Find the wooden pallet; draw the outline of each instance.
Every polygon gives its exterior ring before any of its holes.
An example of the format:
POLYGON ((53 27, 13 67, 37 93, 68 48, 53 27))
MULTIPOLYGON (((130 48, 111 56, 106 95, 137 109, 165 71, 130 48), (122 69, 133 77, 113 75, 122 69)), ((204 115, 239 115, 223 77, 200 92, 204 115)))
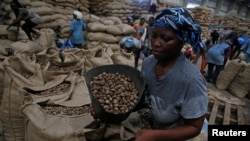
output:
POLYGON ((230 101, 223 101, 213 96, 209 96, 209 102, 208 107, 207 118, 209 122, 210 125, 244 125, 245 123, 245 118, 243 112, 243 107, 242 103, 237 103, 230 101))

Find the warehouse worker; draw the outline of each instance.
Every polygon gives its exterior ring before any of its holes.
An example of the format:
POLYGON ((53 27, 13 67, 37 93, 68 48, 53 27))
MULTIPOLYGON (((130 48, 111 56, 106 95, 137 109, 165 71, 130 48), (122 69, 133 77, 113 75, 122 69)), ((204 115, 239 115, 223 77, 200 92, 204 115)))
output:
POLYGON ((41 33, 38 32, 33 29, 35 27, 42 22, 42 18, 36 13, 28 9, 24 8, 19 8, 15 3, 11 3, 12 5, 10 6, 14 9, 12 10, 18 10, 18 15, 16 19, 9 25, 7 29, 9 29, 11 25, 12 26, 19 26, 19 24, 22 20, 26 22, 20 27, 24 30, 24 31, 28 37, 30 41, 34 40, 32 38, 31 32, 32 33, 37 37, 35 37, 36 39, 40 37, 41 33))
MULTIPOLYGON (((146 27, 145 23, 146 21, 146 19, 142 17, 141 16, 139 23, 134 24, 133 28, 135 29, 136 33, 134 37, 141 42, 142 42, 141 39, 141 38, 145 31, 146 27)), ((140 56, 141 50, 136 51, 138 52, 134 52, 135 56, 135 68, 137 68, 138 63, 140 56)))
POLYGON ((250 38, 248 38, 246 42, 242 45, 241 49, 245 55, 245 60, 248 64, 250 61, 250 38))
POLYGON ((249 37, 246 35, 241 35, 241 37, 240 35, 238 39, 237 37, 237 44, 236 44, 231 52, 230 59, 237 58, 238 58, 238 57, 241 52, 241 48, 243 44, 247 41, 249 37))
POLYGON ((136 38, 131 36, 126 36, 128 37, 125 37, 121 39, 119 44, 121 48, 126 50, 128 52, 133 52, 135 57, 135 66, 133 67, 137 68, 138 66, 139 57, 141 49, 141 42, 137 39, 136 38))
POLYGON ((86 28, 86 24, 83 22, 82 17, 82 13, 79 11, 74 11, 73 14, 73 19, 70 24, 70 32, 68 37, 68 41, 71 41, 72 42, 74 47, 81 48, 83 47, 83 43, 85 42, 83 34, 83 32, 86 28))

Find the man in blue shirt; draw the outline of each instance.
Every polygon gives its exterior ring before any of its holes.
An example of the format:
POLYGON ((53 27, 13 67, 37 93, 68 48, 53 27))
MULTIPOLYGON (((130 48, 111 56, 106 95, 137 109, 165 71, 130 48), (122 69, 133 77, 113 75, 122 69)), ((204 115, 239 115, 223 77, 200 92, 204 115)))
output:
POLYGON ((84 42, 83 32, 86 28, 86 24, 82 21, 82 13, 78 11, 74 11, 73 14, 73 21, 72 19, 69 29, 70 27, 70 33, 68 39, 69 40, 72 42, 74 47, 82 48, 82 46, 84 42))

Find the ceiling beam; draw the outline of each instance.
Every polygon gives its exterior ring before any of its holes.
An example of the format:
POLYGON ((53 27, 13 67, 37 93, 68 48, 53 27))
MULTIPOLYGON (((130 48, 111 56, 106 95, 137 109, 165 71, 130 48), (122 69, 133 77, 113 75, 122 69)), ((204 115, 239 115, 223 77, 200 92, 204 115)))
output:
POLYGON ((215 10, 215 14, 219 14, 221 8, 224 2, 224 0, 219 0, 216 6, 215 10))
POLYGON ((237 3, 237 0, 236 0, 232 2, 231 2, 229 6, 228 11, 230 11, 234 10, 235 7, 237 3))
POLYGON ((189 2, 189 0, 184 0, 183 3, 182 7, 187 7, 187 6, 189 2))
POLYGON ((201 5, 201 6, 205 6, 203 7, 207 6, 207 5, 209 1, 210 0, 202 0, 201 5))
POLYGON ((249 20, 250 16, 250 9, 249 7, 247 11, 246 18, 248 18, 249 20))
POLYGON ((238 16, 241 16, 243 11, 244 11, 248 3, 247 0, 243 1, 240 5, 238 12, 238 16))

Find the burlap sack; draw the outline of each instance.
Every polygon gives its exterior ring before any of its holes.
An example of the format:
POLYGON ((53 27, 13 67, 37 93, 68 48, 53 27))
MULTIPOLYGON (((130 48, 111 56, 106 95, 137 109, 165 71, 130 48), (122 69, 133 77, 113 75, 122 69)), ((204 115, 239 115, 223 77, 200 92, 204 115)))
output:
POLYGON ((100 18, 100 17, 97 16, 92 14, 86 14, 88 15, 83 15, 84 22, 85 20, 87 23, 92 22, 99 22, 100 18))
POLYGON ((28 97, 25 102, 29 103, 33 102, 38 103, 44 101, 48 104, 52 105, 75 106, 80 106, 88 104, 90 104, 90 99, 89 94, 86 83, 84 78, 73 72, 69 73, 63 73, 53 72, 55 73, 47 72, 43 73, 45 84, 41 86, 35 87, 36 86, 30 87, 23 87, 23 88, 19 90, 19 93, 25 97, 28 97))
POLYGON ((243 67, 241 69, 236 76, 234 80, 229 87, 229 92, 230 92, 235 96, 239 98, 245 98, 248 93, 250 90, 250 64, 248 63, 243 67))
POLYGON ((39 31, 41 33, 40 37, 36 40, 45 48, 53 46, 53 44, 55 44, 56 35, 55 33, 52 29, 48 28, 44 28, 39 31))
POLYGON ((115 35, 122 35, 122 33, 121 29, 114 25, 106 25, 106 30, 105 31, 110 34, 115 35))
POLYGON ((130 35, 136 33, 135 29, 131 26, 127 24, 121 24, 117 25, 118 29, 119 27, 120 29, 121 30, 123 35, 130 35))
POLYGON ((12 28, 8 30, 7 29, 8 36, 8 40, 15 41, 15 43, 18 39, 18 33, 17 29, 12 28))
POLYGON ((25 129, 26 132, 25 137, 25 141, 53 141, 57 140, 68 141, 86 141, 83 128, 94 120, 90 113, 89 109, 89 105, 91 102, 86 83, 83 77, 79 77, 76 73, 72 73, 65 78, 65 74, 46 74, 44 79, 48 82, 44 86, 38 87, 26 87, 19 92, 25 96, 24 104, 21 108, 22 113, 24 114, 27 119, 25 129), (58 86, 67 81, 70 82, 70 88, 60 87, 58 86), (50 95, 39 95, 36 93, 38 90, 43 93, 46 93, 50 95), (51 76, 55 79, 48 80, 52 77, 48 77, 51 76), (58 85, 53 84, 53 82, 58 84, 58 85), (57 82, 61 82, 59 85, 57 82), (51 87, 52 84, 55 87, 51 87), (45 88, 47 85, 47 89, 45 88))
POLYGON ((29 99, 36 102, 47 101, 48 104, 56 102, 55 103, 64 101, 68 99, 72 93, 74 86, 75 88, 75 84, 76 78, 75 73, 72 72, 71 74, 55 73, 46 73, 46 72, 42 75, 44 75, 44 79, 46 80, 44 85, 40 86, 23 87, 23 88, 19 90, 19 93, 25 97, 30 97, 29 99))
POLYGON ((94 33, 93 32, 89 32, 87 36, 87 39, 91 41, 94 41, 108 43, 118 43, 118 41, 113 35, 105 33, 98 32, 94 33))
POLYGON ((244 62, 239 60, 240 59, 236 59, 234 60, 230 60, 228 61, 226 66, 219 74, 217 78, 216 85, 217 88, 221 90, 225 90, 228 89, 231 84, 240 70, 244 65, 245 64, 244 62))
POLYGON ((0 36, 8 36, 8 31, 5 29, 9 26, 5 25, 0 25, 0 36))
POLYGON ((62 62, 60 62, 53 60, 49 60, 49 61, 46 67, 44 67, 44 70, 54 72, 52 71, 61 72, 70 72, 72 71, 78 73, 80 76, 84 71, 84 64, 85 60, 80 58, 75 55, 71 54, 72 55, 67 55, 63 54, 60 56, 64 56, 60 58, 62 58, 62 62))
POLYGON ((0 118, 3 122, 3 126, 4 136, 7 141, 23 141, 24 139, 24 117, 21 113, 20 109, 19 109, 23 102, 24 97, 22 96, 18 93, 18 89, 19 89, 25 86, 36 86, 43 85, 43 79, 42 74, 39 67, 34 61, 30 62, 23 58, 19 56, 13 56, 15 57, 10 57, 5 59, 3 64, 4 70, 4 77, 3 82, 4 82, 2 102, 0 109, 0 118))
POLYGON ((106 26, 103 24, 99 22, 92 22, 88 24, 87 29, 88 31, 93 32, 104 32, 106 30, 106 26))
POLYGON ((84 67, 85 72, 86 72, 95 67, 104 65, 108 65, 113 64, 113 61, 110 56, 108 52, 109 50, 109 48, 97 48, 90 51, 92 52, 92 56, 87 58, 86 59, 84 66, 85 68, 84 67))
MULTIPOLYGON (((41 106, 41 105, 33 103, 30 103, 25 105, 21 107, 22 113, 24 114, 27 119, 25 129, 25 141, 57 141, 55 140, 62 141, 87 141, 84 135, 83 127, 87 125, 93 121, 94 120, 90 113, 82 114, 78 115, 77 113, 72 115, 63 115, 66 113, 60 113, 57 109, 56 114, 54 111, 54 115, 47 113, 41 106)), ((66 109, 68 108, 72 110, 67 110, 67 112, 72 111, 77 111, 73 109, 77 108, 79 107, 59 107, 62 109, 66 109)), ((51 106, 52 109, 55 106, 51 106)), ((44 105, 42 106, 48 106, 46 105, 42 104, 44 105)))
POLYGON ((127 53, 125 50, 121 49, 118 51, 114 52, 114 53, 111 57, 115 65, 116 64, 121 64, 130 66, 134 67, 134 55, 131 51, 131 53, 127 53))
POLYGON ((82 60, 81 56, 82 57, 84 56, 84 52, 81 50, 76 49, 72 48, 72 49, 70 48, 68 49, 63 50, 65 51, 61 51, 60 50, 59 55, 63 63, 69 63, 73 61, 82 60))
POLYGON ((15 50, 15 54, 21 53, 23 52, 38 53, 44 49, 42 45, 37 41, 21 40, 23 41, 18 41, 11 44, 11 48, 15 50))
POLYGON ((32 1, 31 4, 32 7, 42 7, 40 6, 45 7, 49 5, 50 4, 40 1, 32 1))
POLYGON ((58 62, 62 62, 62 60, 59 55, 59 49, 55 47, 50 47, 46 48, 40 52, 36 54, 35 53, 36 63, 40 64, 41 68, 41 69, 45 69, 46 65, 47 67, 48 65, 49 60, 53 60, 58 62))
MULTIPOLYGON (((110 44, 102 42, 94 41, 87 41, 86 44, 87 49, 89 49, 93 50, 91 49, 95 50, 101 48, 109 47, 110 44)), ((89 53, 92 55, 93 55, 93 53, 89 53)), ((84 55, 88 55, 88 56, 90 55, 86 54, 84 55)))
POLYGON ((31 4, 30 0, 19 0, 19 3, 23 6, 30 6, 31 4))
POLYGON ((10 48, 10 47, 13 42, 13 41, 8 40, 4 39, 0 39, 1 50, 2 54, 4 52, 5 55, 5 49, 2 48, 10 48))
MULTIPOLYGON (((61 52, 61 57, 64 63, 65 62, 71 62, 75 60, 82 60, 79 62, 83 62, 85 61, 85 57, 87 57, 90 53, 91 52, 87 49, 71 48, 70 49, 66 49, 62 51, 61 52)), ((82 67, 84 67, 83 65, 82 67)))
POLYGON ((106 18, 101 18, 99 22, 107 26, 108 25, 114 25, 114 21, 106 18))
POLYGON ((121 24, 122 22, 120 18, 114 16, 110 16, 106 18, 109 19, 113 21, 114 23, 114 25, 121 24))
POLYGON ((52 8, 48 7, 31 7, 30 10, 37 13, 38 14, 42 16, 43 15, 49 15, 53 14, 54 10, 52 8))
POLYGON ((112 52, 120 51, 120 47, 119 44, 109 44, 109 47, 114 51, 112 52))

